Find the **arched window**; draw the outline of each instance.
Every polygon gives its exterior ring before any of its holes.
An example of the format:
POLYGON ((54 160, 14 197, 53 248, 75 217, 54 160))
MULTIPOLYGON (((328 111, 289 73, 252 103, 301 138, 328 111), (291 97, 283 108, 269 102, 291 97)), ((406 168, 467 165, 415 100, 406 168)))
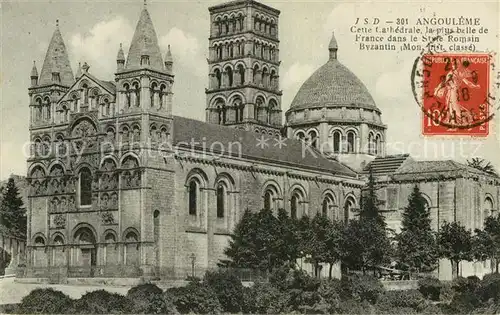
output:
POLYGON ((277 108, 277 104, 276 101, 270 99, 268 108, 267 123, 269 124, 273 124, 275 123, 273 119, 274 115, 274 111, 275 112, 277 108))
POLYGON ((105 253, 105 265, 113 265, 117 263, 118 262, 116 258, 117 257, 116 238, 114 234, 108 232, 105 236, 104 241, 105 239, 106 246, 104 247, 105 253))
POLYGON ((217 45, 219 46, 216 46, 217 59, 220 60, 222 60, 223 56, 223 49, 222 45, 217 45))
POLYGON ((45 245, 45 241, 44 241, 43 237, 39 236, 35 238, 34 243, 35 246, 43 246, 45 245))
POLYGON ((341 144, 342 136, 340 131, 337 130, 333 132, 333 152, 336 153, 340 153, 341 151, 341 144))
POLYGON ((220 125, 224 125, 226 122, 226 117, 227 111, 226 107, 224 103, 220 103, 217 105, 218 115, 218 122, 220 125))
POLYGON ((225 214, 226 200, 226 196, 227 190, 225 186, 221 181, 217 186, 216 190, 217 204, 217 217, 219 218, 223 218, 225 214))
POLYGON ((270 80, 269 87, 272 89, 276 89, 278 85, 277 82, 277 78, 276 71, 273 69, 271 72, 270 76, 270 80))
POLYGON ((263 68, 262 73, 262 84, 264 87, 268 87, 269 86, 268 81, 269 76, 269 72, 267 68, 263 68))
POLYGON ((296 133, 295 136, 296 139, 302 141, 304 141, 305 137, 305 133, 301 131, 300 131, 296 133))
POLYGON ((244 110, 244 106, 240 98, 238 97, 234 99, 233 104, 236 115, 236 122, 242 122, 243 120, 244 110))
POLYGON ((87 84, 83 84, 82 88, 83 98, 82 96, 84 106, 88 105, 88 99, 89 95, 88 86, 87 84))
POLYGON ((374 154, 375 152, 375 142, 374 135, 371 133, 369 133, 368 140, 368 153, 370 154, 374 154))
POLYGON ((139 263, 139 238, 137 234, 133 231, 131 231, 126 234, 125 239, 125 264, 128 265, 133 265, 137 266, 139 263))
POLYGON ((297 218, 305 214, 304 201, 304 196, 301 190, 297 189, 296 189, 292 192, 290 200, 290 217, 293 218, 297 218))
POLYGON ((317 148, 318 144, 318 136, 316 131, 315 130, 311 130, 308 135, 308 144, 312 147, 317 148))
POLYGON ((231 68, 229 67, 228 66, 225 70, 227 74, 227 85, 228 87, 232 87, 233 85, 233 72, 231 68))
POLYGON ((238 83, 239 85, 243 85, 245 81, 245 70, 244 66, 240 64, 237 69, 238 69, 239 77, 240 77, 240 81, 238 83))
MULTIPOLYGON (((332 211, 335 205, 335 202, 333 196, 329 193, 325 195, 325 196, 322 203, 322 215, 325 216, 329 216, 330 213, 332 213, 332 211)), ((334 218, 333 215, 332 218, 334 218)))
POLYGON ((217 83, 216 87, 219 88, 221 88, 222 80, 222 75, 220 70, 218 69, 217 68, 214 72, 217 83))
POLYGON ((53 243, 54 245, 53 251, 52 264, 55 266, 64 266, 66 262, 66 256, 63 254, 64 250, 64 242, 63 238, 59 235, 57 235, 54 239, 53 243))
POLYGON ((198 201, 199 183, 194 179, 192 179, 189 183, 188 190, 189 198, 188 196, 189 202, 189 214, 192 215, 197 215, 198 205, 198 201))
POLYGON ((158 92, 158 84, 155 82, 154 81, 151 85, 150 90, 150 107, 152 107, 152 108, 158 105, 157 103, 156 105, 157 100, 156 96, 158 92))
POLYGON ((382 154, 382 145, 381 136, 378 134, 375 139, 375 154, 378 155, 382 154))
POLYGON ((253 69, 253 81, 251 81, 255 84, 256 84, 260 83, 258 81, 258 75, 259 69, 258 65, 255 65, 253 69))
POLYGON ((264 100, 261 96, 258 96, 256 100, 255 106, 256 112, 255 119, 262 122, 265 122, 266 118, 266 109, 264 106, 265 101, 264 100))
POLYGON ((83 206, 87 206, 91 205, 92 201, 91 195, 92 193, 92 188, 91 190, 92 182, 92 176, 90 170, 87 168, 82 168, 79 173, 79 185, 80 205, 83 206))
POLYGON ((125 103, 127 109, 128 108, 131 106, 131 101, 130 88, 129 84, 124 84, 125 99, 125 103))
POLYGON ((270 210, 274 211, 277 210, 276 200, 278 199, 278 194, 276 188, 272 185, 267 186, 267 187, 264 192, 263 199, 264 209, 270 210))
POLYGON ((348 133, 347 131, 347 152, 350 153, 356 152, 356 149, 355 134, 353 131, 349 131, 348 133))
POLYGON ((44 100, 45 105, 46 109, 46 119, 49 120, 51 119, 51 107, 50 98, 46 97, 44 100))
POLYGON ((345 222, 352 218, 352 212, 355 205, 355 202, 353 198, 352 197, 348 197, 345 202, 344 205, 344 218, 345 222))
POLYGON ((268 190, 267 189, 264 195, 264 209, 268 210, 272 209, 273 200, 273 196, 272 191, 268 190))
POLYGON ((494 214, 493 203, 492 199, 490 197, 486 197, 484 203, 483 210, 484 208, 484 215, 483 220, 490 216, 494 214))
POLYGON ((35 120, 41 120, 43 117, 43 109, 42 102, 41 98, 39 98, 35 101, 36 103, 36 105, 35 120))
POLYGON ((133 86, 134 92, 133 90, 134 96, 134 105, 138 107, 140 107, 140 94, 141 92, 140 88, 139 83, 135 82, 134 81, 133 86))

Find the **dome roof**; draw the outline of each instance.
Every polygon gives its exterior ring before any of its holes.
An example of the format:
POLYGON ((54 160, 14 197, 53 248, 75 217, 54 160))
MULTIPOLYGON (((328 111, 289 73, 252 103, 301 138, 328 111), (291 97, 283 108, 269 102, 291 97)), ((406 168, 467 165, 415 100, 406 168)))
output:
POLYGON ((291 104, 290 110, 328 106, 335 107, 356 107, 370 109, 380 112, 368 90, 358 77, 337 60, 337 43, 333 35, 329 46, 330 54, 330 58, 327 63, 314 72, 303 84, 296 95, 291 104))

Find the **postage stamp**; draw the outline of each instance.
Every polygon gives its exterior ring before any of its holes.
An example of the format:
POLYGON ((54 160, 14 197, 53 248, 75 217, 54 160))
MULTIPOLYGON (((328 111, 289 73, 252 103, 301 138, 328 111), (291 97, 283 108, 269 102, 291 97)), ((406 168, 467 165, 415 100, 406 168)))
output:
POLYGON ((489 132, 489 111, 488 100, 489 90, 490 58, 489 54, 467 53, 429 53, 422 56, 423 77, 422 88, 422 135, 458 135, 487 136, 489 132))

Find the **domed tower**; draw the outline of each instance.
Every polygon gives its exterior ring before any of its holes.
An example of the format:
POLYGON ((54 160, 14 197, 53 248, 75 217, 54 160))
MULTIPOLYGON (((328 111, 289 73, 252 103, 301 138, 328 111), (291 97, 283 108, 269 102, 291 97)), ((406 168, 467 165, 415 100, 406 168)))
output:
POLYGON ((364 84, 346 67, 337 60, 338 45, 333 33, 329 46, 329 60, 309 77, 301 87, 292 102, 290 108, 286 113, 287 137, 303 140, 320 150, 323 154, 336 159, 348 165, 354 169, 359 170, 376 156, 383 156, 385 152, 385 136, 386 126, 382 123, 380 111, 364 84))

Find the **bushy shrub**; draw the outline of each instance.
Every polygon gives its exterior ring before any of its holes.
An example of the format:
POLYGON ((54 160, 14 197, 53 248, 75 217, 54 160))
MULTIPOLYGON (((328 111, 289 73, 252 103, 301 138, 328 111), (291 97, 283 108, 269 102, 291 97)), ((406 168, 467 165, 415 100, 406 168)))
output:
POLYGON ((442 285, 441 281, 435 278, 431 277, 425 277, 427 278, 420 279, 418 282, 418 289, 422 294, 424 297, 430 299, 434 301, 438 301, 440 296, 440 292, 442 287, 442 285))
POLYGON ((342 301, 342 303, 340 303, 339 308, 336 313, 339 314, 372 314, 376 311, 375 310, 374 306, 372 305, 367 301, 362 301, 351 299, 347 299, 342 301))
POLYGON ((272 284, 263 282, 264 283, 258 282, 246 290, 247 294, 245 294, 247 297, 246 301, 247 305, 243 313, 269 314, 277 314, 286 312, 289 302, 289 295, 284 291, 280 290, 272 284))
POLYGON ((318 293, 318 289, 321 282, 317 279, 308 275, 305 271, 301 270, 294 270, 292 274, 292 278, 289 282, 288 287, 286 291, 289 295, 289 301, 288 306, 291 311, 300 311, 301 313, 314 312, 314 309, 317 303, 321 301, 318 293))
POLYGON ((320 313, 333 313, 339 310, 341 302, 341 284, 340 280, 336 279, 330 280, 323 280, 320 285, 318 289, 318 293, 321 300, 318 304, 317 311, 320 313))
POLYGON ((81 298, 74 303, 74 308, 77 313, 86 314, 127 314, 133 312, 133 303, 129 299, 122 295, 115 293, 111 293, 103 289, 85 293, 81 298))
POLYGON ((60 291, 55 290, 51 288, 39 288, 32 291, 26 296, 22 300, 19 306, 18 311, 21 313, 28 313, 32 314, 34 313, 47 314, 66 313, 71 311, 73 302, 71 298, 65 294, 60 291))
POLYGON ((481 282, 481 288, 479 289, 481 298, 483 301, 487 301, 491 299, 496 302, 500 302, 500 274, 496 273, 491 273, 493 274, 488 274, 484 276, 481 282))
POLYGON ((471 314, 500 314, 500 304, 499 304, 492 301, 487 303, 486 303, 480 307, 472 311, 471 314))
POLYGON ((0 305, 0 314, 16 314, 21 313, 20 309, 19 308, 19 304, 4 304, 0 305))
POLYGON ((243 286, 240 280, 233 272, 228 269, 220 269, 216 271, 207 271, 204 277, 204 282, 215 292, 222 307, 225 312, 234 313, 240 312, 243 308, 244 303, 243 290, 243 286))
POLYGON ((396 290, 394 291, 387 291, 380 295, 376 305, 378 309, 385 310, 392 314, 392 310, 396 308, 401 309, 411 309, 417 312, 421 311, 426 307, 426 302, 424 296, 417 290, 396 290))
POLYGON ((451 302, 456 292, 454 290, 451 282, 442 282, 442 285, 440 291, 439 301, 446 303, 447 303, 451 302))
POLYGON ((474 292, 479 289, 480 283, 480 279, 475 276, 471 276, 466 278, 461 277, 457 277, 457 278, 453 280, 451 285, 454 291, 458 293, 474 292))
POLYGON ((269 278, 269 283, 280 290, 286 290, 293 276, 294 275, 290 272, 290 268, 287 266, 283 266, 275 269, 270 273, 269 278))
POLYGON ((467 314, 475 309, 480 306, 481 302, 478 297, 474 292, 466 291, 465 292, 461 292, 454 295, 453 299, 449 305, 452 312, 459 314, 467 314))
POLYGON ((189 284, 183 287, 171 288, 166 291, 165 295, 171 296, 174 304, 177 311, 183 314, 189 313, 206 314, 220 313, 222 311, 222 307, 218 299, 216 294, 207 284, 199 282, 190 282, 189 284))
POLYGON ((133 303, 133 313, 148 314, 172 314, 176 312, 173 302, 170 296, 163 294, 163 290, 153 284, 147 283, 149 284, 143 284, 133 287, 129 290, 127 294, 127 298, 133 303))
MULTIPOLYGON (((445 314, 443 311, 442 307, 440 305, 432 303, 427 303, 426 305, 421 312, 421 314, 428 315, 438 315, 445 314)), ((445 305, 447 304, 442 304, 445 305)))
POLYGON ((356 299, 362 301, 367 301, 373 304, 376 302, 380 294, 384 292, 384 288, 380 281, 376 278, 370 275, 366 275, 352 274, 353 275, 344 276, 341 280, 341 285, 343 293, 346 297, 356 299))

